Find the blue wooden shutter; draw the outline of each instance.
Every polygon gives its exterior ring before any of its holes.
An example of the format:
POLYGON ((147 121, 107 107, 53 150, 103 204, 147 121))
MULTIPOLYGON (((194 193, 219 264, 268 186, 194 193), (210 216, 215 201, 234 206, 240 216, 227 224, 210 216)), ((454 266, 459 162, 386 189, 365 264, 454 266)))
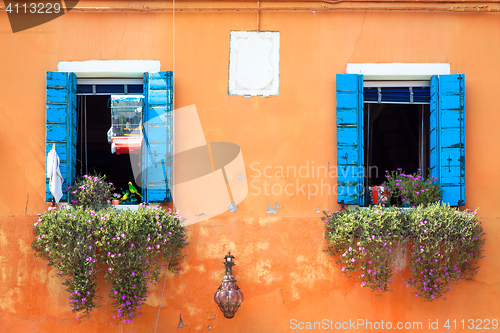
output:
MULTIPOLYGON (((76 167, 76 141, 77 137, 76 96, 77 79, 73 73, 57 72, 47 72, 46 85, 46 157, 55 143, 57 153, 60 160, 60 168, 61 174, 64 179, 62 200, 67 200, 67 195, 66 188, 71 185, 75 179, 76 167)), ((53 197, 49 189, 49 179, 46 177, 46 200, 50 201, 53 197)))
POLYGON ((457 75, 442 75, 431 77, 430 130, 430 160, 431 174, 437 178, 443 189, 443 196, 442 201, 453 206, 464 206, 466 203, 465 180, 466 176, 465 149, 465 103, 464 74, 457 75))
POLYGON ((363 76, 355 74, 337 74, 336 79, 336 96, 337 106, 336 110, 337 128, 337 199, 339 203, 364 205, 364 165, 363 110, 363 76))
POLYGON ((173 167, 172 163, 173 143, 173 114, 172 103, 173 95, 172 72, 160 72, 156 73, 144 73, 144 92, 145 108, 143 114, 144 142, 142 153, 143 159, 142 186, 144 195, 143 199, 148 202, 168 202, 172 201, 171 192, 173 184, 173 167))

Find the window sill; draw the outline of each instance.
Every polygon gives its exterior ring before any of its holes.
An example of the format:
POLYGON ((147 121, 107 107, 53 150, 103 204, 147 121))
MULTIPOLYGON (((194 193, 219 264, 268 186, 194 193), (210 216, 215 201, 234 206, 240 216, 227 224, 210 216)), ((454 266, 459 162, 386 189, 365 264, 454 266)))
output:
MULTIPOLYGON (((350 205, 345 205, 343 206, 347 209, 355 210, 356 209, 368 209, 371 207, 369 206, 350 205)), ((412 210, 416 208, 414 207, 397 207, 398 209, 403 210, 412 210)), ((383 208, 387 209, 390 207, 394 207, 392 206, 386 206, 383 208)))
MULTIPOLYGON (((117 210, 130 210, 134 211, 138 210, 139 205, 129 204, 126 204, 122 205, 113 205, 111 206, 117 210)), ((69 203, 65 202, 59 202, 57 206, 58 207, 64 209, 71 208, 71 206, 69 203)), ((155 207, 159 206, 158 207, 162 205, 154 203, 153 204, 149 204, 149 206, 155 207)), ((46 202, 48 203, 48 208, 51 207, 51 203, 50 202, 46 202)))

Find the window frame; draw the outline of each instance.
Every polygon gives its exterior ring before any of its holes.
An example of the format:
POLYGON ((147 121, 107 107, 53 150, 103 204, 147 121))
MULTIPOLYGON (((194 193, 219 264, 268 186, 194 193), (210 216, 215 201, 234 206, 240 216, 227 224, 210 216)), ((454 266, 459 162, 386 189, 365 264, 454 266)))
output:
MULTIPOLYGON (((143 168, 142 172, 144 197, 144 202, 172 202, 173 178, 173 72, 145 72, 141 73, 144 86, 143 93, 145 97, 144 128, 145 145, 143 145, 143 168), (147 182, 153 178, 157 178, 154 173, 162 172, 157 170, 164 170, 163 175, 167 178, 160 184, 147 182), (151 151, 148 139, 152 142, 163 142, 161 150, 151 151), (147 189, 149 185, 155 186, 155 195, 151 194, 147 189), (158 128, 161 132, 163 123, 166 130, 158 134, 158 128), (163 192, 163 199, 159 199, 163 192)), ((74 72, 54 72, 48 71, 46 87, 47 91, 46 102, 46 157, 54 145, 60 158, 60 168, 63 179, 63 196, 60 201, 69 201, 66 188, 72 184, 76 177, 76 128, 77 124, 76 113, 77 77, 74 72)), ((49 188, 49 180, 46 175, 46 200, 50 202, 53 198, 49 188)))
MULTIPOLYGON (((430 158, 431 174, 437 178, 443 189, 443 197, 442 202, 455 206, 465 206, 466 202, 465 180, 466 176, 465 131, 465 79, 463 74, 446 74, 431 76, 431 111, 430 144, 431 149, 430 158), (448 153, 448 166, 442 156, 448 153), (455 161, 452 166, 450 161, 455 161)), ((337 106, 337 196, 339 204, 351 204, 363 206, 365 201, 365 175, 363 125, 363 74, 337 74, 336 90, 337 106), (348 165, 353 172, 345 172, 348 165)))

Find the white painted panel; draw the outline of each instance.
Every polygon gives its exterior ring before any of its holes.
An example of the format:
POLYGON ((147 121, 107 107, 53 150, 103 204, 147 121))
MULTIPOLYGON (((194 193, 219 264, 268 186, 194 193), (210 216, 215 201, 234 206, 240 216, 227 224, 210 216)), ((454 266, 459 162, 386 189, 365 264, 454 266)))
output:
POLYGON ((279 32, 274 32, 266 31, 262 32, 256 31, 231 31, 230 40, 229 86, 229 95, 257 96, 276 96, 279 92, 279 32))

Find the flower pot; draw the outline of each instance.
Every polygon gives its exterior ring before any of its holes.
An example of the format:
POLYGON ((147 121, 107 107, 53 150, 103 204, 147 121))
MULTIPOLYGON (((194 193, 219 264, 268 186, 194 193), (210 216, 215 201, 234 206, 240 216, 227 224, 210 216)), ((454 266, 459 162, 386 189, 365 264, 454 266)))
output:
POLYGON ((113 205, 119 205, 120 201, 117 199, 113 199, 112 202, 113 205))

